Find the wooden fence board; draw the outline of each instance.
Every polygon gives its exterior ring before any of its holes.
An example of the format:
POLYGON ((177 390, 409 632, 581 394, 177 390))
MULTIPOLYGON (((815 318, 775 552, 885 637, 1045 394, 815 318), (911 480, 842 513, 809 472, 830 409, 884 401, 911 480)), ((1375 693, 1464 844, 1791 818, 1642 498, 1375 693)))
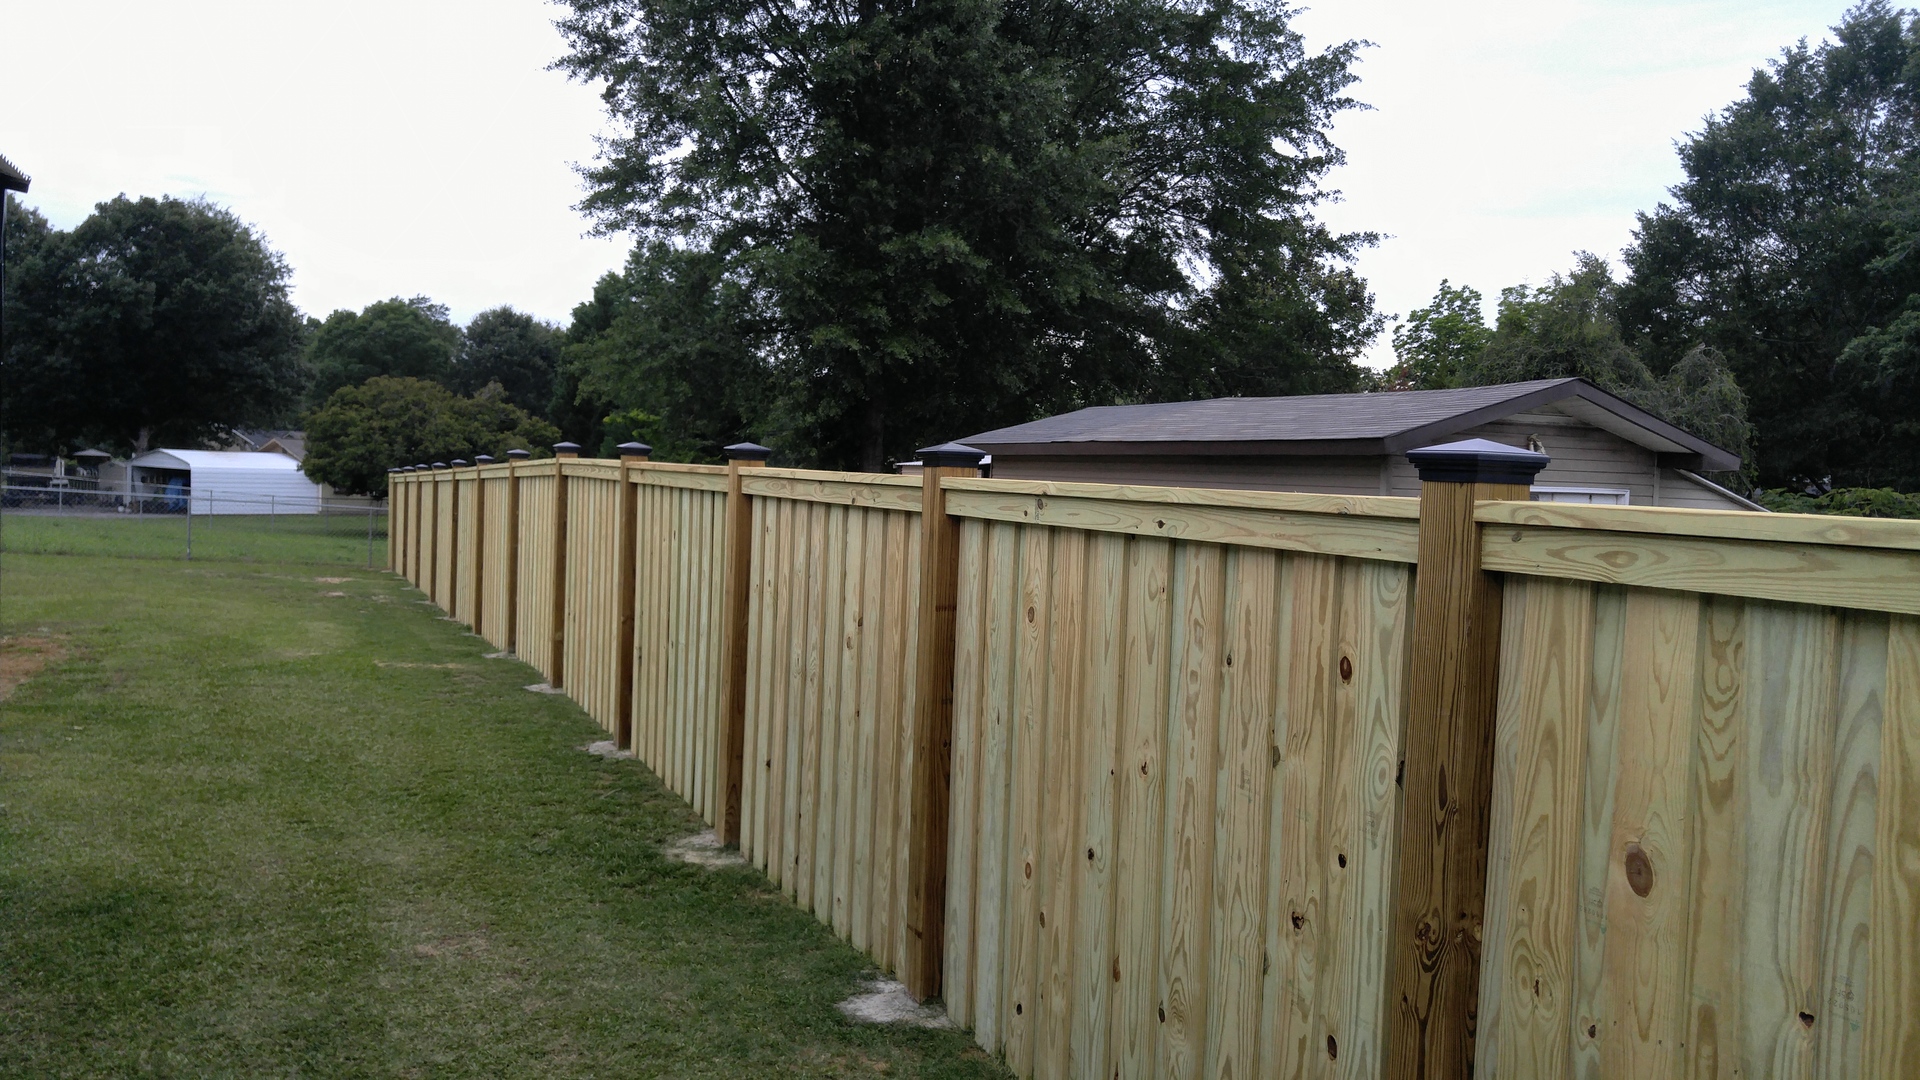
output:
MULTIPOLYGON (((1023 1077, 1380 1076, 1386 1067, 1388 928, 1394 912, 1417 529, 1412 501, 946 478, 941 482, 960 525, 943 955, 949 1013, 1023 1077)), ((1494 1076, 1892 1076, 1920 1072, 1920 684, 1920 532, 1904 524, 1482 502, 1482 565, 1505 574, 1476 1062, 1494 1076)), ((785 893, 888 970, 906 959, 923 484, 910 478, 768 470, 749 477, 741 848, 785 893)), ((391 564, 454 618, 526 657, 611 732, 620 730, 627 672, 635 754, 711 822, 724 812, 720 743, 728 477, 716 467, 568 461, 392 477, 391 564), (620 595, 621 543, 630 544, 632 595, 620 595), (621 665, 621 618, 631 610, 633 659, 621 665), (557 521, 556 477, 565 469, 566 522, 557 521)))

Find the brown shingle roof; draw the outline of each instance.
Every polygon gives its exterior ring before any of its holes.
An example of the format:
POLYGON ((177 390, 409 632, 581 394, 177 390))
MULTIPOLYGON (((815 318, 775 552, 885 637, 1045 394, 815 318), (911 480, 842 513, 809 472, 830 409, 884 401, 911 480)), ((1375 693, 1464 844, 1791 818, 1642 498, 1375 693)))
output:
POLYGON ((1107 455, 1268 455, 1391 454, 1438 442, 1457 432, 1547 404, 1657 452, 1677 456, 1683 466, 1721 472, 1737 468, 1740 459, 1576 377, 1457 389, 1259 398, 1235 398, 1091 408, 971 436, 960 441, 995 454, 1107 455))

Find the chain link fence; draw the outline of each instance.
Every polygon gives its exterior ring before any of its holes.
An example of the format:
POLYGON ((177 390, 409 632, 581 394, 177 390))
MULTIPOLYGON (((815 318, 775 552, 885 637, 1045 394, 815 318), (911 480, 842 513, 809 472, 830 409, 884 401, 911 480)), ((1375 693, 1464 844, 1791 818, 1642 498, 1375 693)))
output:
POLYGON ((78 478, 63 484, 49 483, 47 477, 0 475, 0 551, 25 554, 86 555, 165 559, 310 563, 378 567, 385 565, 388 522, 386 505, 378 501, 336 500, 189 489, 183 485, 120 485, 106 491, 78 478))

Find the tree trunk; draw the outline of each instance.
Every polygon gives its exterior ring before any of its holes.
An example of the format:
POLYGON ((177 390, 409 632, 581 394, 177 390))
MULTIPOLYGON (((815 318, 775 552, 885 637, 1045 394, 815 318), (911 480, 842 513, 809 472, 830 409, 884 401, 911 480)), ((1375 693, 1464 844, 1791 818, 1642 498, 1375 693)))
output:
POLYGON ((149 426, 142 426, 138 431, 133 441, 133 449, 136 456, 148 451, 153 429, 149 426))

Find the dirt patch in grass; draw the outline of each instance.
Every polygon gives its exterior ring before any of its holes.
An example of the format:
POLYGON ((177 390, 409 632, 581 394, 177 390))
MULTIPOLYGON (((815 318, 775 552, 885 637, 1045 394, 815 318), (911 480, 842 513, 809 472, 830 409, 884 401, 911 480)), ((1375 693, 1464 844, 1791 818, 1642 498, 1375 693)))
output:
POLYGON ((49 665, 66 656, 66 644, 61 638, 49 635, 43 636, 20 635, 0 637, 0 701, 8 700, 17 688, 49 665))

